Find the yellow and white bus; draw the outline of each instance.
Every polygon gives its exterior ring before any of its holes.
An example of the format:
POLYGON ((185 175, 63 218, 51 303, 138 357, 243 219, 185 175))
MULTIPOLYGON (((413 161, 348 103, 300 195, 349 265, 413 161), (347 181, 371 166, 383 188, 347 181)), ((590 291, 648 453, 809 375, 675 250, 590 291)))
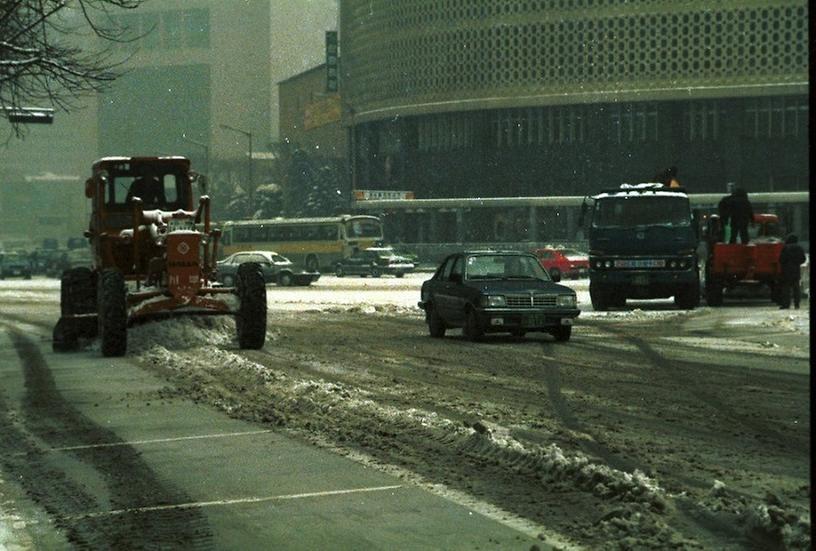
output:
POLYGON ((349 256, 355 248, 364 249, 373 246, 383 240, 383 230, 381 221, 378 217, 369 215, 339 215, 341 216, 318 218, 280 218, 260 220, 227 221, 222 226, 221 253, 225 256, 241 251, 252 250, 272 250, 304 266, 309 270, 334 269, 334 265, 341 259, 349 256))

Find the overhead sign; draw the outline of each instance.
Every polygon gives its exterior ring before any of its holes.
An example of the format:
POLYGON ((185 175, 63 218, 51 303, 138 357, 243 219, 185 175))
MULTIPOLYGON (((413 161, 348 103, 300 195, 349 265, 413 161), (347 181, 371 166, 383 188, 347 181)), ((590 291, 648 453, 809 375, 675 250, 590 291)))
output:
POLYGON ((331 123, 340 121, 341 117, 341 104, 339 96, 332 96, 321 100, 309 103, 305 108, 304 113, 304 129, 308 130, 322 126, 331 123))
POLYGON ((325 35, 326 43, 326 92, 338 92, 339 69, 338 46, 338 35, 337 31, 326 31, 325 35))
POLYGON ((356 201, 375 200, 406 200, 415 199, 415 195, 413 191, 378 190, 354 190, 354 197, 356 201))

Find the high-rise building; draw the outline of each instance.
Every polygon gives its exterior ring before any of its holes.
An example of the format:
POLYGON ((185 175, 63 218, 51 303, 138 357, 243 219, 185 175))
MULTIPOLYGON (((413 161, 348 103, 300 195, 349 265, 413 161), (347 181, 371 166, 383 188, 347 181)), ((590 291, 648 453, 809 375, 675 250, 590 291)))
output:
POLYGON ((803 0, 718 1, 682 0, 556 0, 432 1, 342 0, 340 13, 341 93, 344 106, 344 124, 350 127, 355 189, 412 189, 418 197, 580 195, 625 182, 646 182, 671 165, 678 168, 680 181, 693 192, 724 192, 726 181, 738 182, 751 191, 807 190, 808 186, 808 4, 803 0))

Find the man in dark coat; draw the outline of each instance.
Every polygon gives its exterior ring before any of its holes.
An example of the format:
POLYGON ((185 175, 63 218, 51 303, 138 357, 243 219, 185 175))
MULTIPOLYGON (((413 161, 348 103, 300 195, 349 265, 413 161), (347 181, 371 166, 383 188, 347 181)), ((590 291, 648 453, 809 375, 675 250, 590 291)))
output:
POLYGON ((132 183, 126 198, 126 202, 129 203, 133 197, 139 197, 143 202, 145 206, 156 207, 163 205, 165 203, 163 186, 157 177, 149 174, 142 177, 138 178, 132 183))
POLYGON ((806 259, 803 248, 798 243, 798 237, 792 233, 786 238, 784 247, 782 248, 779 259, 781 270, 780 309, 789 309, 791 300, 791 290, 793 295, 794 308, 799 309, 801 296, 800 285, 800 268, 806 259))
POLYGON ((737 187, 728 199, 725 209, 730 220, 731 231, 729 243, 736 243, 737 234, 739 235, 741 244, 745 244, 749 242, 748 231, 748 227, 749 223, 753 223, 753 208, 744 189, 737 187))

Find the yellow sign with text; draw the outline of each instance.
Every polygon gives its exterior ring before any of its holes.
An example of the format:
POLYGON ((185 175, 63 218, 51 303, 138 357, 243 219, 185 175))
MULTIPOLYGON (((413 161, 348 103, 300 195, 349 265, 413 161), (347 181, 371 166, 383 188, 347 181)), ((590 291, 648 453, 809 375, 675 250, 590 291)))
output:
POLYGON ((341 121, 341 105, 339 96, 332 96, 311 103, 306 106, 304 114, 304 129, 309 130, 335 122, 341 121))

